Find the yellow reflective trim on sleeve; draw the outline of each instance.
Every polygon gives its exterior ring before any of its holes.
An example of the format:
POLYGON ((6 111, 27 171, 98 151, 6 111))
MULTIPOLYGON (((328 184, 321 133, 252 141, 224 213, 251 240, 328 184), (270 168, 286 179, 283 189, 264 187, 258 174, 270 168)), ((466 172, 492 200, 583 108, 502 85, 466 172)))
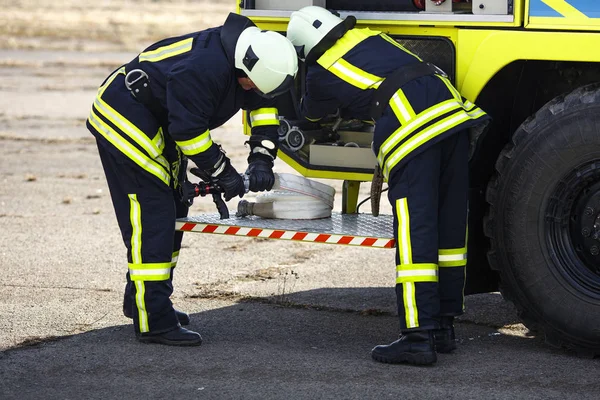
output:
POLYGON ((323 118, 311 118, 305 117, 305 119, 311 122, 317 122, 323 118))
POLYGON ((384 177, 388 180, 390 171, 409 154, 418 147, 424 143, 463 123, 471 118, 471 116, 463 110, 460 111, 445 118, 420 132, 411 138, 405 143, 396 149, 386 161, 383 171, 384 177))
POLYGON ((372 88, 377 88, 383 80, 383 78, 376 76, 356 67, 345 60, 341 58, 335 62, 328 70, 344 81, 354 86, 364 90, 372 88))
POLYGON ((136 289, 136 306, 138 310, 138 314, 139 328, 141 333, 149 332, 148 315, 146 310, 145 299, 145 285, 143 281, 136 281, 134 282, 136 289))
POLYGON ((196 155, 205 151, 213 144, 209 129, 208 128, 205 132, 194 138, 189 140, 183 141, 176 141, 176 143, 183 153, 187 156, 191 156, 196 155))
POLYGON ((192 49, 193 42, 193 38, 188 38, 183 40, 176 42, 170 45, 160 47, 152 51, 144 52, 139 55, 139 62, 156 62, 188 52, 192 49))
POLYGON ((120 151, 142 168, 159 179, 167 185, 170 185, 170 174, 161 164, 150 158, 126 140, 110 126, 100 119, 95 113, 93 107, 88 120, 93 127, 108 141, 120 151))
POLYGON ((343 36, 317 60, 317 63, 327 69, 337 61, 338 59, 342 57, 349 51, 364 40, 370 37, 379 35, 381 31, 372 31, 368 28, 362 29, 355 29, 350 30, 343 36))
POLYGON ((415 118, 406 125, 402 126, 386 139, 380 148, 378 156, 378 161, 381 166, 384 159, 389 151, 395 147, 402 140, 413 132, 434 119, 448 112, 462 107, 461 104, 453 100, 447 100, 431 107, 422 112, 415 118))
POLYGON ((381 32, 381 37, 385 40, 404 51, 405 52, 415 57, 417 60, 422 61, 422 59, 415 54, 411 52, 408 50, 398 42, 386 34, 382 33, 381 32))
POLYGON ((405 315, 405 319, 406 325, 408 329, 415 328, 419 327, 418 318, 418 311, 416 297, 416 293, 415 284, 412 282, 402 282, 403 299, 403 303, 405 315))
POLYGON ((438 282, 439 279, 438 274, 438 265, 431 263, 421 263, 419 264, 401 264, 396 267, 396 283, 398 284, 408 282, 438 282))
POLYGON ((280 125, 279 119, 278 112, 277 108, 259 108, 261 109, 254 110, 250 112, 250 123, 252 127, 264 126, 269 125, 280 125))
POLYGON ((416 113, 410 104, 405 94, 401 88, 392 96, 389 103, 392 109, 398 120, 402 126, 406 125, 408 122, 416 117, 416 113))
POLYGON ((129 269, 130 277, 132 281, 162 281, 170 279, 171 273, 171 262, 167 262, 165 263, 129 263, 129 269))
POLYGON ((142 258, 141 254, 142 248, 142 234, 141 211, 141 207, 136 194, 128 194, 129 199, 130 203, 130 221, 132 229, 130 241, 132 264, 138 264, 142 262, 142 258))

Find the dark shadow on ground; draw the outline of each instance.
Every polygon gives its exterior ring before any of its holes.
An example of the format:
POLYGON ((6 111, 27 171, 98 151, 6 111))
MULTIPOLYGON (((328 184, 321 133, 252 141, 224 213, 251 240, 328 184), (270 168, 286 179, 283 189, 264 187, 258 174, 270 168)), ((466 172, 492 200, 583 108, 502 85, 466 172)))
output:
MULTIPOLYGON (((15 348, 0 353, 0 396, 3 400, 18 399, 282 399, 459 398, 463 399, 502 398, 574 398, 598 398, 600 391, 598 380, 598 360, 581 359, 547 346, 539 339, 500 334, 495 327, 506 323, 506 316, 494 309, 498 294, 488 294, 479 299, 468 299, 472 307, 488 307, 485 323, 458 322, 456 328, 460 348, 455 353, 440 355, 434 368, 379 364, 371 360, 369 352, 373 346, 396 340, 398 324, 397 316, 377 315, 261 303, 254 299, 192 315, 191 328, 203 333, 203 346, 190 348, 142 344, 136 341, 131 326, 118 326, 97 330, 34 346, 15 348)), ((320 289, 297 294, 293 304, 305 296, 313 300, 327 296, 342 299, 368 295, 381 288, 350 289, 320 289)))

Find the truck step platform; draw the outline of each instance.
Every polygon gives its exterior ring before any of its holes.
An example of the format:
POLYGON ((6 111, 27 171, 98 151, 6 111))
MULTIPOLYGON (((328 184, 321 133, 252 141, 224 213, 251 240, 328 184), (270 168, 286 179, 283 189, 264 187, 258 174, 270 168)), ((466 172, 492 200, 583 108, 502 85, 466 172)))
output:
POLYGON ((293 220, 267 219, 255 216, 238 217, 234 215, 228 219, 221 219, 218 213, 200 215, 177 219, 176 224, 176 230, 186 232, 208 233, 238 236, 299 241, 308 242, 347 245, 378 248, 395 248, 395 240, 393 234, 393 215, 380 215, 376 217, 370 214, 342 214, 338 212, 333 212, 331 218, 327 218, 311 220, 293 220))

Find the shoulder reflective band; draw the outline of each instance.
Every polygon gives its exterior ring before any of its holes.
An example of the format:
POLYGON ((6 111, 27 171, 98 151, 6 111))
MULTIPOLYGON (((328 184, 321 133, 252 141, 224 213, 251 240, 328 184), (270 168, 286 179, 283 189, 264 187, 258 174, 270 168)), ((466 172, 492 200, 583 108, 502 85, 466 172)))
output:
POLYGON ((369 37, 378 35, 382 32, 376 31, 372 31, 367 28, 365 29, 351 29, 346 34, 336 41, 336 43, 321 56, 316 62, 327 69, 357 45, 369 37))
POLYGON ((188 38, 183 40, 176 42, 170 45, 160 47, 154 50, 144 52, 139 55, 139 62, 156 62, 188 52, 192 49, 193 42, 193 38, 188 38))

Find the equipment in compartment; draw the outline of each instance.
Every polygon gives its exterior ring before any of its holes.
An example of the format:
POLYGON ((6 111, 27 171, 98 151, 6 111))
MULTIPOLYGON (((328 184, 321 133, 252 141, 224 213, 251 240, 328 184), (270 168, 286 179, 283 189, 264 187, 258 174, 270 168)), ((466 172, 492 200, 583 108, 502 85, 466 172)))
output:
POLYGON ((421 11, 415 4, 415 0, 375 0, 371 1, 357 0, 327 0, 327 8, 337 10, 362 11, 394 11, 398 12, 421 11))
POLYGON ((241 7, 245 9, 270 10, 285 10, 294 11, 307 6, 317 6, 326 7, 326 0, 243 0, 241 7))

